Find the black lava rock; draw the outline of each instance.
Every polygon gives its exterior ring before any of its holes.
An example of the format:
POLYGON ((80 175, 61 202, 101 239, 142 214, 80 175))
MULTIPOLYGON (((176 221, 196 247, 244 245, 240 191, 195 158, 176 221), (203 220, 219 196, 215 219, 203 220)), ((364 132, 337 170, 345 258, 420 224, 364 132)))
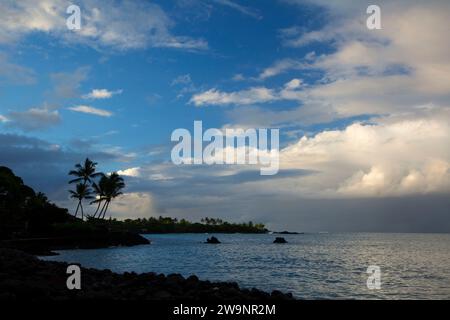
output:
POLYGON ((206 242, 206 243, 211 244, 218 244, 222 243, 215 237, 213 235, 212 237, 207 239, 206 242))
POLYGON ((185 279, 180 274, 174 274, 167 276, 161 274, 149 273, 137 274, 133 272, 122 274, 113 273, 109 270, 101 270, 81 268, 82 290, 68 290, 66 284, 68 263, 54 262, 40 260, 33 256, 17 250, 0 248, 0 300, 20 300, 25 299, 33 301, 52 300, 91 300, 95 299, 112 300, 171 300, 180 299, 192 301, 210 301, 214 302, 236 300, 293 300, 292 295, 275 291, 270 294, 257 290, 240 289, 236 283, 230 283, 202 281, 195 276, 191 276, 185 279))
POLYGON ((286 238, 280 237, 276 237, 276 239, 272 242, 275 243, 281 243, 279 244, 283 243, 287 243, 288 242, 284 239, 286 238))

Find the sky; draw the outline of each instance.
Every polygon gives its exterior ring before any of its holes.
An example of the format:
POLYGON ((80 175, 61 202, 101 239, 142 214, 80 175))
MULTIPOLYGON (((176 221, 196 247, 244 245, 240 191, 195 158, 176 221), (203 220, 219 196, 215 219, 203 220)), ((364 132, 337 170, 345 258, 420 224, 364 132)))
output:
POLYGON ((99 163, 98 169, 104 172, 118 171, 126 180, 125 194, 111 205, 111 216, 121 219, 164 215, 197 221, 206 216, 237 222, 250 221, 265 223, 271 230, 349 232, 450 232, 450 10, 450 2, 443 0, 418 1, 412 0, 376 1, 381 10, 381 30, 371 30, 366 27, 368 1, 284 0, 184 0, 162 1, 26 0, 20 1, 0 0, 0 164, 11 168, 31 186, 46 193, 54 203, 73 209, 75 205, 68 197, 68 170, 88 157, 99 163), (280 171, 274 176, 261 176, 258 168, 248 165, 173 165, 170 156, 172 147, 171 134, 177 127, 193 131, 194 120, 202 120, 204 128, 275 128, 280 130, 280 171), (72 3, 81 8, 81 30, 68 30, 66 9, 72 3))

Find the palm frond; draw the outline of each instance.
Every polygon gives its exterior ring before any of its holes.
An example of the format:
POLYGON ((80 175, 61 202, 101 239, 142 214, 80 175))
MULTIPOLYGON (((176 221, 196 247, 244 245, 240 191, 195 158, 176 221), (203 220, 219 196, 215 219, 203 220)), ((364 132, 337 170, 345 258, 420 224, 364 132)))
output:
POLYGON ((70 184, 77 182, 79 182, 83 180, 83 178, 75 178, 77 179, 70 180, 69 183, 70 184))

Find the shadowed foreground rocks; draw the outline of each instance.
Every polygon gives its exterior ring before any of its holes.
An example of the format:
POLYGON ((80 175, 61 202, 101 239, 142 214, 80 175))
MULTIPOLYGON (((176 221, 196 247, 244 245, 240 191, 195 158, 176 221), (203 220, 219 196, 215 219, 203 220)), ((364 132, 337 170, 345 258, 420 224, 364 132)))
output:
POLYGON ((184 279, 181 275, 175 274, 165 276, 161 274, 149 273, 140 274, 132 273, 119 274, 106 270, 98 270, 81 268, 81 290, 68 290, 66 286, 68 263, 42 261, 35 257, 18 250, 6 249, 0 249, 0 300, 58 300, 77 299, 86 300, 93 299, 116 300, 173 300, 177 299, 202 301, 247 300, 292 300, 292 295, 274 291, 270 294, 254 289, 240 289, 236 283, 217 283, 206 281, 200 281, 195 275, 184 279))
POLYGON ((104 248, 118 246, 130 246, 150 244, 150 241, 140 235, 128 232, 92 232, 91 234, 83 235, 79 235, 55 238, 44 238, 24 239, 8 240, 0 241, 0 247, 20 250, 32 254, 44 256, 47 255, 56 255, 51 251, 56 250, 79 249, 85 249, 104 248))

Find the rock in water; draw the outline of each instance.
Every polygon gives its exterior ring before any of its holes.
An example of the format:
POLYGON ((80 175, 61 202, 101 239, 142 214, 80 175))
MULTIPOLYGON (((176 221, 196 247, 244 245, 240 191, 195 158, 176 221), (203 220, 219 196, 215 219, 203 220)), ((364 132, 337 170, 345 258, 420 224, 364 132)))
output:
POLYGON ((276 239, 272 242, 275 243, 286 243, 288 242, 284 239, 286 238, 280 237, 276 237, 276 239))
POLYGON ((206 243, 211 244, 218 244, 222 243, 215 237, 213 235, 212 237, 207 239, 206 242, 206 243))

